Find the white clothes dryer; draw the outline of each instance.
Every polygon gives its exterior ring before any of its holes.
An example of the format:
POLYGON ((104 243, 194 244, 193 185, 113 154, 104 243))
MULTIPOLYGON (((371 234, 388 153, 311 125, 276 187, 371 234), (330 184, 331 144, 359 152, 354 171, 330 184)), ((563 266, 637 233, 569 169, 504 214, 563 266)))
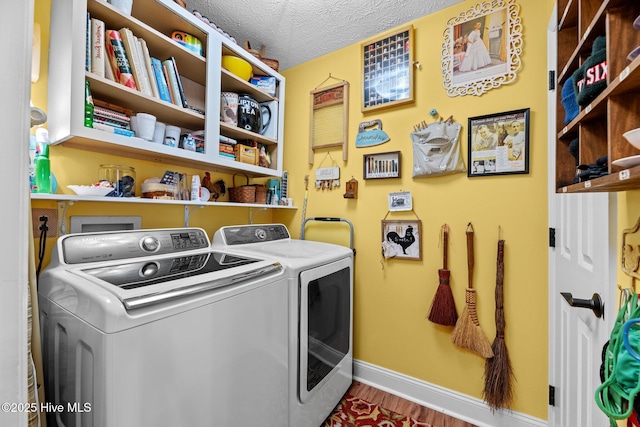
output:
POLYGON ((65 427, 260 426, 282 427, 288 424, 288 282, 281 264, 273 261, 212 251, 205 231, 197 228, 183 228, 73 234, 59 237, 50 263, 39 278, 39 304, 42 327, 46 396, 54 410, 48 413, 49 426, 65 427))
POLYGON ((270 259, 283 265, 289 285, 289 314, 290 338, 289 361, 289 427, 319 427, 337 405, 352 383, 353 373, 353 318, 352 314, 353 298, 353 251, 346 247, 328 243, 291 239, 288 229, 282 224, 224 226, 214 233, 212 249, 241 256, 270 259))

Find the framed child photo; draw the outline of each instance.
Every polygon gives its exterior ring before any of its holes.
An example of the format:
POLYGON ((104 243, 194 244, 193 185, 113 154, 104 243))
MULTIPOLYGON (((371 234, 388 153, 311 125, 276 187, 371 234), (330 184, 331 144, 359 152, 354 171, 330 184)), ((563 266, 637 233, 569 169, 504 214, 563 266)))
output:
POLYGON ((491 2, 484 1, 473 6, 459 15, 449 20, 445 29, 441 53, 441 63, 443 78, 443 84, 449 96, 481 95, 494 88, 513 82, 521 66, 520 56, 522 52, 523 42, 522 26, 519 14, 520 7, 515 0, 495 0, 491 2))
POLYGON ((525 109, 468 118, 468 177, 508 174, 529 174, 529 121, 530 109, 525 109))

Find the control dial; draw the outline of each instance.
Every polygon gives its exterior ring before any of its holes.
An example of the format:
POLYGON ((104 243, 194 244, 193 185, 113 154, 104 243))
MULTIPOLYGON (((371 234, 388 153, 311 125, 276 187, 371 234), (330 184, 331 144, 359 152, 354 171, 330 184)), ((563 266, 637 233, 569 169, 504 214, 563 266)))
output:
POLYGON ((159 266, 155 263, 151 262, 146 264, 140 269, 140 276, 143 277, 148 278, 152 277, 157 274, 159 270, 159 266))
POLYGON ((265 230, 261 228, 257 228, 255 232, 255 236, 258 240, 262 241, 266 240, 267 236, 267 234, 265 230))
POLYGON ((154 252, 158 250, 160 246, 160 243, 157 238, 156 238, 152 236, 146 236, 141 239, 140 244, 141 248, 145 251, 150 252, 154 252))

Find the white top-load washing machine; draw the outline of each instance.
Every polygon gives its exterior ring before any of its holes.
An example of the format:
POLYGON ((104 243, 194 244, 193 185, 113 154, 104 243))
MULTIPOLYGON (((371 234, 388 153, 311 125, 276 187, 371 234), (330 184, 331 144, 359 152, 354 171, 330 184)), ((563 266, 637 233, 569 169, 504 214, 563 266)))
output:
POLYGON ((290 427, 319 427, 339 402, 352 383, 353 361, 352 341, 353 251, 347 247, 326 243, 292 239, 286 227, 282 224, 223 226, 214 234, 212 248, 240 256, 270 259, 283 265, 289 282, 290 341, 289 374, 289 391, 290 427))
POLYGON ((84 427, 267 426, 280 427, 288 425, 288 282, 281 264, 272 260, 213 251, 205 232, 197 228, 180 228, 66 235, 58 239, 51 262, 39 278, 39 307, 42 326, 46 392, 49 426, 84 427))

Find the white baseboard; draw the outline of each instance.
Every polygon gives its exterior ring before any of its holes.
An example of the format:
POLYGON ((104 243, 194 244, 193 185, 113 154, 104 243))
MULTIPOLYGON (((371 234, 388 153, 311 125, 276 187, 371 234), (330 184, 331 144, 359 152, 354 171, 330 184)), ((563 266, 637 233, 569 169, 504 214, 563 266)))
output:
POLYGON ((480 427, 544 427, 548 425, 547 421, 524 414, 511 411, 499 411, 493 412, 483 401, 409 376, 358 360, 354 360, 354 379, 358 381, 432 409, 480 427))

